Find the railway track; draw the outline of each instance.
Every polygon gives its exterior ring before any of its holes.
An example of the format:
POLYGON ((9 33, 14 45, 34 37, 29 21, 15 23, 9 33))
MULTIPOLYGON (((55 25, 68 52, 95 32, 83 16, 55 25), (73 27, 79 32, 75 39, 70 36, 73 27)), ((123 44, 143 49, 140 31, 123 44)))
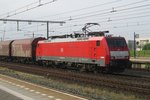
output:
POLYGON ((133 68, 131 69, 137 71, 150 72, 150 68, 144 68, 146 69, 138 68, 133 68))
POLYGON ((119 90, 127 92, 131 92, 133 93, 142 95, 147 96, 149 97, 150 89, 150 80, 149 78, 139 77, 132 77, 126 76, 120 75, 122 76, 116 75, 96 74, 96 75, 89 73, 83 73, 68 71, 61 69, 55 69, 43 67, 39 67, 35 65, 26 65, 22 64, 10 63, 0 62, 1 67, 7 67, 7 68, 23 72, 35 74, 40 75, 47 77, 51 77, 56 78, 67 81, 68 82, 75 82, 80 84, 84 84, 94 86, 110 88, 114 90, 119 90))
MULTIPOLYGON (((138 82, 139 83, 144 84, 144 82, 149 83, 150 85, 150 78, 146 77, 133 75, 123 74, 111 74, 111 76, 109 75, 107 75, 111 77, 113 76, 119 78, 120 80, 127 81, 132 81, 130 80, 134 79, 134 83, 138 82), (139 80, 140 80, 140 81, 139 82, 139 80)), ((107 76, 106 74, 105 76, 107 76)))

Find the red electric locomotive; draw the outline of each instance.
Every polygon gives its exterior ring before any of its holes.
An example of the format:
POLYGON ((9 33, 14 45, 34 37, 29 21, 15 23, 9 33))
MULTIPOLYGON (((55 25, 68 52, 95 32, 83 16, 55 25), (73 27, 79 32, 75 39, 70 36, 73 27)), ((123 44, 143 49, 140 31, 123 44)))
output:
POLYGON ((40 63, 47 64, 47 65, 52 63, 53 64, 59 64, 67 66, 69 65, 75 68, 77 68, 81 70, 81 71, 85 70, 92 71, 96 71, 115 72, 120 72, 124 71, 125 68, 129 66, 129 52, 125 39, 122 37, 115 37, 107 36, 109 37, 103 36, 94 36, 90 37, 82 37, 70 39, 71 38, 47 40, 39 41, 37 45, 36 52, 36 60, 40 63))
POLYGON ((99 25, 96 23, 89 23, 82 29, 84 33, 80 34, 74 34, 58 36, 50 36, 51 40, 45 40, 44 38, 26 39, 7 41, 0 42, 0 60, 8 59, 9 60, 21 62, 34 62, 34 63, 38 62, 39 64, 46 65, 60 65, 60 67, 70 67, 78 69, 81 71, 87 70, 88 71, 94 71, 115 72, 123 72, 125 68, 130 67, 129 55, 129 51, 125 40, 123 37, 118 37, 106 36, 103 34, 108 32, 107 31, 103 32, 91 32, 87 31, 87 28, 94 25, 99 25), (60 39, 55 39, 57 38, 62 38, 60 39), (66 38, 66 37, 70 37, 71 38, 66 38))

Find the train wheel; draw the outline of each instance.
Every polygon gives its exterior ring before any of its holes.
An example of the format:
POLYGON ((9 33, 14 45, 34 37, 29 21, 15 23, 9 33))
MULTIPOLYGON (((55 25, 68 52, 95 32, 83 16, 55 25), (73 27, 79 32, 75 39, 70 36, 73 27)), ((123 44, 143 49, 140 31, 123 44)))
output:
POLYGON ((93 73, 95 74, 100 73, 101 70, 100 69, 98 66, 93 66, 94 68, 93 73))
POLYGON ((111 73, 110 68, 108 67, 106 67, 102 69, 102 73, 107 73, 105 74, 111 73))
POLYGON ((77 69, 81 72, 85 72, 86 70, 86 66, 83 64, 77 64, 77 69))
POLYGON ((39 61, 37 62, 39 66, 42 66, 42 61, 39 61))

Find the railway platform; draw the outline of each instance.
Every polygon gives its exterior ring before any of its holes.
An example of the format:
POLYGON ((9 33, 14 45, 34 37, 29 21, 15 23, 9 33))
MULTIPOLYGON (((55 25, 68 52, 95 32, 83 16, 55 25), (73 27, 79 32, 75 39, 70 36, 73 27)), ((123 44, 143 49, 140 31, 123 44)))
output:
POLYGON ((0 86, 0 100, 22 100, 22 99, 9 93, 5 91, 1 90, 2 86, 0 86))
POLYGON ((141 70, 145 71, 150 72, 150 57, 137 57, 135 58, 131 57, 130 60, 132 63, 132 69, 137 70, 143 71, 141 70))
POLYGON ((4 100, 87 100, 87 99, 80 97, 65 93, 51 89, 50 89, 40 86, 30 83, 16 79, 11 77, 5 76, 0 74, 0 95, 2 95, 3 99, 4 100))
POLYGON ((130 60, 131 62, 136 63, 141 63, 145 64, 146 63, 150 64, 150 57, 135 57, 137 58, 131 57, 130 60))

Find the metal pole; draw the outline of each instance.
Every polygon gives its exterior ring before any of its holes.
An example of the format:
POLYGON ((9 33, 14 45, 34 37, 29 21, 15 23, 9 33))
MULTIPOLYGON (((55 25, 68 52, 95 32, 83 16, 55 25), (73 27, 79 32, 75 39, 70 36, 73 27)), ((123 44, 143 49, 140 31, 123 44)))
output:
POLYGON ((49 39, 49 22, 47 20, 47 39, 49 39))
POLYGON ((17 21, 17 31, 19 31, 19 21, 17 21))
POLYGON ((136 58, 136 39, 135 41, 136 35, 134 31, 134 58, 136 58))
POLYGON ((5 39, 5 29, 4 27, 3 39, 4 42, 5 39))
POLYGON ((33 31, 33 38, 35 37, 34 34, 35 35, 33 31))

